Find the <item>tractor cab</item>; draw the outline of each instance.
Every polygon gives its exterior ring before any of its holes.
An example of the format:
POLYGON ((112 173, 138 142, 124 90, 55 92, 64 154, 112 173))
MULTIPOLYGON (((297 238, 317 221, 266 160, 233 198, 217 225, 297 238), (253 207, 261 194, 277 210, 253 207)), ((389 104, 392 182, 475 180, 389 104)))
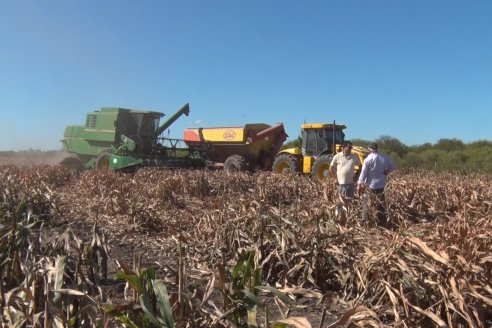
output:
POLYGON ((317 156, 326 152, 334 153, 336 152, 335 145, 339 145, 343 143, 345 135, 343 131, 346 127, 345 125, 327 124, 301 124, 302 134, 302 152, 303 156, 317 156))

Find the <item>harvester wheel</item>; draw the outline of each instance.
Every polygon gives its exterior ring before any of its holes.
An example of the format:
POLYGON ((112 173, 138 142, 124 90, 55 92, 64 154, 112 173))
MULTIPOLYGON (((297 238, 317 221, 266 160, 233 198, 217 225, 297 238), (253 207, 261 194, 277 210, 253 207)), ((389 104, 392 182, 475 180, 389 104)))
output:
POLYGON ((84 170, 85 168, 84 164, 82 162, 79 158, 74 156, 70 156, 63 159, 60 163, 60 165, 64 167, 75 171, 76 172, 80 172, 84 170))
POLYGON ((311 174, 314 177, 320 180, 329 179, 330 175, 330 173, 329 169, 333 156, 333 155, 329 154, 331 155, 322 155, 317 158, 312 167, 311 174))
POLYGON ((99 170, 109 170, 110 160, 111 153, 107 151, 102 151, 98 156, 95 163, 95 168, 99 170))
POLYGON ((272 169, 273 173, 278 174, 295 174, 299 172, 300 172, 300 166, 299 159, 291 155, 287 154, 279 154, 275 159, 273 163, 272 169))
POLYGON ((224 163, 224 169, 230 171, 243 171, 247 170, 247 162, 245 158, 243 156, 239 155, 232 155, 228 157, 224 163))

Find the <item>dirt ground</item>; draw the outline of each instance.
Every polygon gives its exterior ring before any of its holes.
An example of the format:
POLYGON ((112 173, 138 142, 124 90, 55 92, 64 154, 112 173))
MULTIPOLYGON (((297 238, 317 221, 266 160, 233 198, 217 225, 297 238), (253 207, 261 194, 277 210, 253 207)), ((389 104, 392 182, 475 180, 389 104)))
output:
MULTIPOLYGON (((113 231, 108 234, 110 236, 108 241, 111 249, 108 272, 108 280, 102 284, 116 299, 124 297, 124 283, 114 281, 114 276, 119 269, 118 260, 132 266, 135 259, 140 259, 140 268, 155 267, 158 278, 175 282, 175 278, 168 268, 172 267, 174 263, 170 262, 165 245, 176 242, 164 232, 147 232, 137 231, 130 233, 117 234, 113 231)), ((268 307, 270 321, 279 320, 289 317, 305 317, 313 327, 328 327, 329 323, 336 321, 344 311, 343 307, 338 304, 332 304, 323 315, 323 304, 314 298, 300 297, 296 299, 297 308, 286 312, 286 308, 280 309, 271 295, 264 294, 261 298, 263 304, 268 307)), ((93 226, 84 222, 53 222, 52 226, 42 232, 46 236, 51 236, 47 239, 54 240, 68 229, 85 242, 91 241, 93 226)), ((210 297, 215 304, 221 304, 221 294, 215 293, 210 297)), ((263 322, 265 314, 264 309, 258 309, 258 322, 263 322)), ((104 230, 109 227, 99 226, 98 229, 104 230)))

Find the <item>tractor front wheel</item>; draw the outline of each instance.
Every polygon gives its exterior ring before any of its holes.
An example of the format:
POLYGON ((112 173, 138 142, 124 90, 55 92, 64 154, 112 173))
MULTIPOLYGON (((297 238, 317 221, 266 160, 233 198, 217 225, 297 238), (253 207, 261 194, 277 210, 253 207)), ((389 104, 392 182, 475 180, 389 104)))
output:
POLYGON ((279 154, 275 159, 273 163, 272 169, 273 173, 278 174, 295 174, 299 172, 300 172, 300 167, 299 160, 298 158, 288 154, 279 154))
POLYGON ((314 177, 320 180, 329 179, 330 175, 330 169, 329 171, 330 166, 333 156, 331 155, 322 155, 317 158, 312 167, 311 174, 314 177))

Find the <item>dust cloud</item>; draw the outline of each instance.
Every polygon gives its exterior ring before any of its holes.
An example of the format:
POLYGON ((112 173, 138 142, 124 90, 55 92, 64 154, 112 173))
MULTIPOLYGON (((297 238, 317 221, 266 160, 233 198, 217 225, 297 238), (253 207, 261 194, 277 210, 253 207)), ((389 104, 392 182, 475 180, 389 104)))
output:
POLYGON ((40 165, 58 165, 62 159, 68 156, 66 152, 59 150, 48 151, 32 150, 26 151, 0 151, 0 165, 13 165, 25 167, 28 167, 40 165))

